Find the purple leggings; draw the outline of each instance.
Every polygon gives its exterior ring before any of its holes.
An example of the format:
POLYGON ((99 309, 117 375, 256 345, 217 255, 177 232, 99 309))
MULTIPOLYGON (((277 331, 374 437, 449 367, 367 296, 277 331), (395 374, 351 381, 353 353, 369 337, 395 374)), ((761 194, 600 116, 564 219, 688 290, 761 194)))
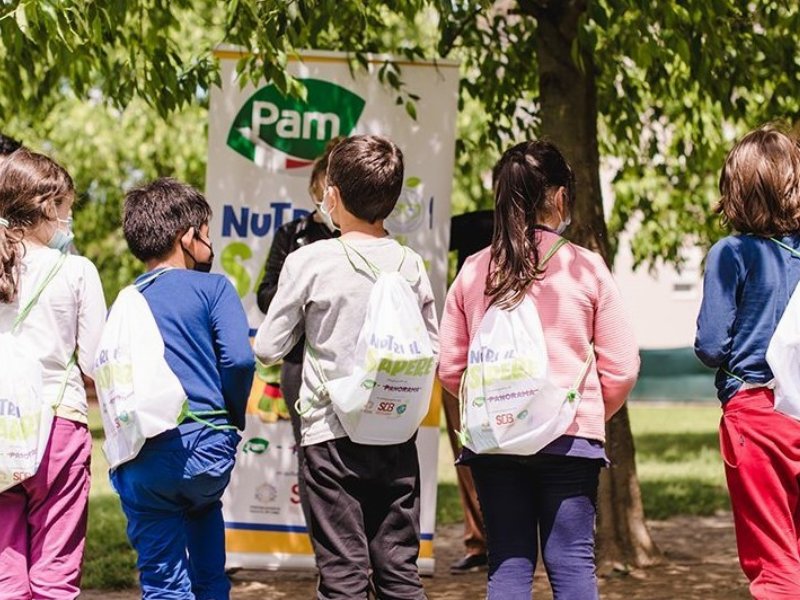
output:
POLYGON ((492 600, 530 600, 539 544, 542 548, 542 557, 553 591, 554 600, 596 600, 598 595, 594 558, 594 529, 598 480, 603 460, 541 454, 528 457, 477 456, 469 460, 485 522, 488 546, 489 574, 487 599, 492 600))
POLYGON ((0 600, 21 600, 38 599, 69 600, 78 597, 86 530, 90 475, 91 437, 86 425, 56 417, 42 461, 35 475, 22 483, 0 494, 0 600))

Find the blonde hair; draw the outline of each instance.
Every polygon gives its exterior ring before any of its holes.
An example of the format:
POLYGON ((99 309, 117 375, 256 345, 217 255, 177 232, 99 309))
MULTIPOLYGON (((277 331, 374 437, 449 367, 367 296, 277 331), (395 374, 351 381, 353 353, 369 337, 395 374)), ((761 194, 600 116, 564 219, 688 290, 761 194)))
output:
POLYGON ((796 139, 773 125, 766 125, 747 134, 735 144, 728 154, 720 178, 719 187, 721 195, 715 211, 721 214, 724 221, 738 231, 767 237, 794 232, 800 230, 800 148, 796 139))
POLYGON ((9 303, 15 299, 18 291, 20 261, 24 253, 22 242, 28 230, 35 228, 44 221, 51 221, 57 219, 57 207, 74 195, 74 182, 65 169, 46 156, 22 148, 0 160, 0 217, 8 222, 8 226, 0 226, 0 302, 9 303))

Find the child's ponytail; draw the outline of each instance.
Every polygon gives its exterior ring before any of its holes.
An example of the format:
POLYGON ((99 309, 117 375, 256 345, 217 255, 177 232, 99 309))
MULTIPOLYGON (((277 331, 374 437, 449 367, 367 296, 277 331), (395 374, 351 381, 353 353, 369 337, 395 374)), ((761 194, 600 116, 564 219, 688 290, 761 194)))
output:
POLYGON ((552 194, 559 187, 565 188, 570 209, 574 199, 574 176, 571 168, 555 145, 544 141, 531 141, 518 144, 505 152, 493 170, 493 177, 495 188, 495 221, 491 252, 491 264, 486 281, 486 293, 494 303, 503 308, 513 307, 521 301, 529 287, 542 273, 539 264, 540 258, 535 237, 535 226, 540 223, 552 209, 550 202, 552 194))
POLYGON ((11 302, 16 296, 19 277, 18 276, 21 246, 21 237, 17 237, 9 228, 11 223, 0 215, 0 302, 5 303, 11 302))
POLYGON ((47 157, 21 148, 0 160, 0 303, 12 303, 19 292, 19 273, 21 261, 25 251, 23 241, 26 235, 43 222, 56 219, 56 207, 74 194, 74 184, 68 173, 59 165, 47 157))

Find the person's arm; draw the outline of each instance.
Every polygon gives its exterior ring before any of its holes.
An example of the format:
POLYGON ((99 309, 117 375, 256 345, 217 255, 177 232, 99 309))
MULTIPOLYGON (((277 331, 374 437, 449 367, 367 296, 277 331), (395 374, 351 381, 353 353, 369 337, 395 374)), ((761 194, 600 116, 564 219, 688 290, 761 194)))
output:
POLYGON ((467 367, 467 360, 470 340, 463 301, 463 292, 461 286, 461 278, 459 274, 447 295, 439 336, 440 349, 438 375, 443 387, 453 395, 458 396, 462 376, 467 367))
POLYGON ((254 342, 255 354, 261 362, 267 365, 275 363, 286 355, 291 350, 301 337, 304 331, 304 312, 306 293, 304 286, 300 285, 296 274, 299 270, 295 265, 294 259, 296 255, 292 254, 286 260, 280 274, 277 290, 267 312, 265 319, 259 327, 254 342))
POLYGON ((277 291, 279 278, 283 265, 291 249, 292 234, 289 227, 281 227, 277 229, 270 249, 263 278, 259 285, 256 294, 258 307, 265 315, 277 291))
POLYGON ((107 310, 100 278, 96 267, 86 259, 79 259, 82 263, 82 272, 78 284, 77 297, 78 301, 76 346, 78 354, 77 361, 82 373, 90 380, 93 376, 95 355, 99 344, 106 318, 107 310))
POLYGON ((418 263, 421 275, 419 292, 421 300, 421 312, 431 343, 434 354, 439 355, 439 326, 434 297, 429 278, 425 269, 424 263, 421 257, 418 257, 418 263))
POLYGON ((211 324, 222 388, 222 392, 232 425, 243 431, 245 425, 245 416, 247 403, 251 389, 255 367, 254 355, 249 342, 249 327, 245 313, 235 289, 226 278, 220 276, 214 302, 211 308, 211 324))
POLYGON ((697 356, 704 365, 713 368, 721 368, 727 366, 732 342, 732 332, 737 310, 736 298, 738 285, 741 278, 741 267, 737 252, 725 242, 713 245, 707 257, 704 278, 703 296, 697 322, 697 330, 694 347, 697 356))
POLYGON ((640 362, 638 346, 633 329, 627 317, 620 293, 612 276, 600 257, 597 257, 598 294, 595 307, 594 324, 594 349, 597 371, 601 387, 605 411, 605 419, 609 420, 621 408, 635 384, 639 373, 640 362))

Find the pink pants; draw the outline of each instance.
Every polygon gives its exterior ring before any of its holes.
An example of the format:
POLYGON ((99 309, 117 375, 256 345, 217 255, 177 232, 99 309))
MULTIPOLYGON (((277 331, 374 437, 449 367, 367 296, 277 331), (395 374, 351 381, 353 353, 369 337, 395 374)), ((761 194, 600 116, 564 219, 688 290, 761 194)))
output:
POLYGON ((762 388, 738 392, 725 404, 720 430, 722 455, 725 461, 726 476, 731 498, 740 563, 750 582, 750 592, 756 600, 799 600, 800 594, 800 422, 775 411, 773 407, 773 391, 762 388))
POLYGON ((91 437, 86 425, 56 417, 49 442, 37 473, 26 481, 0 494, 0 600, 56 599, 61 600, 75 599, 78 595, 85 540, 90 477, 91 437))

